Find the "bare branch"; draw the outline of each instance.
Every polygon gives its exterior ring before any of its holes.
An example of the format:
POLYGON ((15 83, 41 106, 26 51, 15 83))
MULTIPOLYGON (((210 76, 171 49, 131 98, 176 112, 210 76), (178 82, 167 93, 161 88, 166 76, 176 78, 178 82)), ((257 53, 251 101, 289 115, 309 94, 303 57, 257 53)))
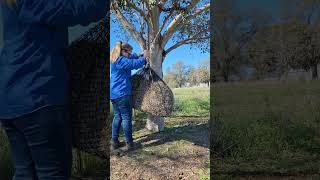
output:
MULTIPOLYGON (((171 36, 173 35, 177 28, 180 23, 182 22, 183 18, 183 13, 179 13, 170 24, 169 24, 167 29, 164 34, 164 44, 166 44, 166 43, 171 36)), ((196 5, 200 0, 193 0, 189 3, 191 4, 187 7, 187 9, 186 13, 187 12, 194 8, 196 5)))
MULTIPOLYGON (((160 12, 161 14, 159 7, 157 6, 153 6, 149 11, 150 15, 149 13, 150 17, 149 15, 150 21, 150 26, 151 24, 150 28, 151 32, 150 37, 153 38, 152 43, 152 45, 154 41, 159 37, 157 33, 158 32, 160 28, 159 29, 160 23, 159 21, 160 17, 160 12)), ((149 41, 149 37, 148 40, 149 41)), ((151 42, 147 42, 149 43, 151 42)))
POLYGON ((147 20, 146 15, 143 9, 140 9, 140 8, 136 6, 136 4, 131 2, 130 0, 126 0, 126 3, 132 8, 138 12, 143 18, 147 20))
POLYGON ((152 41, 152 43, 161 36, 161 33, 165 25, 173 13, 173 10, 171 10, 167 16, 165 18, 162 24, 157 33, 152 41))
POLYGON ((178 42, 166 50, 165 50, 164 54, 167 54, 173 50, 183 45, 188 44, 195 43, 198 41, 196 40, 209 39, 210 37, 211 36, 199 37, 199 34, 192 36, 191 38, 185 39, 181 41, 178 42))
POLYGON ((159 33, 162 31, 165 25, 173 13, 173 10, 169 12, 169 13, 165 18, 160 28, 159 33))
POLYGON ((118 5, 116 3, 112 3, 111 6, 111 11, 112 9, 115 13, 117 19, 120 23, 127 31, 139 44, 141 48, 141 49, 145 49, 146 45, 145 41, 143 37, 140 33, 137 32, 133 25, 129 23, 127 19, 125 17, 120 10, 118 5))
MULTIPOLYGON (((183 15, 184 14, 180 13, 174 19, 168 26, 168 27, 164 33, 163 37, 163 45, 165 45, 172 36, 182 25, 184 21, 183 20, 183 15)), ((187 22, 191 19, 200 14, 210 9, 210 4, 206 4, 206 5, 200 8, 196 9, 194 13, 186 17, 185 20, 187 22)), ((187 10, 191 10, 199 1, 200 0, 193 0, 189 6, 188 5, 187 10)))
POLYGON ((167 1, 168 0, 160 0, 159 4, 163 6, 167 1))

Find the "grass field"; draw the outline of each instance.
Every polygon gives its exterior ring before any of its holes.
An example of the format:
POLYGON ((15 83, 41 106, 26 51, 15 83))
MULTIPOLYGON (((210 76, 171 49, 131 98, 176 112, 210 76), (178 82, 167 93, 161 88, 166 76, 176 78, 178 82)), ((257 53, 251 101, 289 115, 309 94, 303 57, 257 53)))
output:
POLYGON ((173 90, 175 98, 174 111, 171 117, 166 118, 165 122, 166 126, 164 132, 156 134, 149 133, 142 130, 146 116, 140 112, 136 112, 134 130, 135 128, 134 137, 135 141, 142 144, 143 147, 126 156, 120 158, 116 157, 111 157, 111 179, 120 180, 125 178, 130 179, 195 179, 208 180, 210 172, 208 123, 210 107, 209 102, 209 88, 180 88, 173 90))
POLYGON ((296 176, 313 175, 319 178, 320 170, 320 81, 313 81, 311 82, 294 82, 290 83, 270 82, 243 83, 225 84, 215 84, 214 89, 214 99, 213 118, 211 122, 211 139, 213 176, 217 178, 226 179, 233 178, 238 175, 244 176, 248 175, 292 175, 296 176))
MULTIPOLYGON (((115 174, 116 171, 122 172, 121 168, 127 168, 131 162, 132 168, 138 171, 131 171, 137 174, 147 171, 144 175, 149 173, 148 177, 159 176, 159 171, 154 170, 162 167, 156 167, 165 164, 168 168, 161 169, 171 177, 184 177, 188 175, 204 180, 209 179, 210 168, 209 161, 209 149, 208 128, 209 112, 210 108, 209 103, 209 88, 182 88, 173 90, 175 97, 174 111, 172 117, 166 119, 166 126, 165 131, 161 134, 149 134, 142 131, 138 131, 138 124, 144 123, 145 114, 140 112, 136 112, 135 121, 135 127, 134 137, 145 145, 143 148, 135 152, 132 156, 117 160, 117 164, 113 170, 113 179, 122 179, 122 176, 115 174), (177 170, 171 167, 181 168, 177 175, 177 170), (153 162, 158 160, 158 164, 153 162), (157 166, 153 167, 154 163, 157 166), (148 139, 143 138, 148 137, 148 139)), ((74 151, 73 177, 102 177, 104 172, 103 169, 105 167, 102 161, 74 151)), ((13 171, 10 159, 7 140, 3 132, 0 129, 0 180, 6 180, 11 178, 13 171)), ((129 171, 126 169, 125 172, 129 171)))
POLYGON ((181 117, 182 116, 191 116, 195 117, 200 116, 205 117, 209 117, 210 109, 210 95, 209 88, 178 88, 173 90, 175 99, 174 110, 173 116, 181 117))
MULTIPOLYGON (((320 179, 320 82, 312 81, 310 82, 293 82, 289 83, 271 82, 258 82, 223 84, 214 84, 212 115, 211 124, 211 153, 213 160, 211 164, 213 177, 217 179, 247 179, 251 177, 255 179, 283 179, 279 177, 293 177, 287 179, 320 179)), ((166 119, 166 126, 164 134, 147 134, 136 127, 139 123, 135 123, 134 138, 143 143, 144 147, 133 154, 119 159, 113 158, 113 177, 120 179, 126 177, 121 168, 129 168, 132 174, 139 175, 147 174, 151 177, 161 171, 168 173, 188 174, 192 174, 188 170, 196 164, 195 176, 201 179, 209 179, 209 164, 205 151, 208 147, 208 136, 206 132, 208 128, 206 121, 209 117, 209 88, 182 88, 173 90, 175 95, 175 102, 173 116, 166 119), (186 168, 183 172, 173 172, 179 167, 186 168), (204 161, 197 161, 197 158, 204 161)), ((6 138, 0 130, 0 179, 6 180, 12 173, 6 138)), ((74 176, 91 177, 97 167, 101 167, 101 163, 87 156, 83 156, 80 165, 75 162, 74 176)), ((144 122, 145 114, 136 111, 135 122, 144 122)))

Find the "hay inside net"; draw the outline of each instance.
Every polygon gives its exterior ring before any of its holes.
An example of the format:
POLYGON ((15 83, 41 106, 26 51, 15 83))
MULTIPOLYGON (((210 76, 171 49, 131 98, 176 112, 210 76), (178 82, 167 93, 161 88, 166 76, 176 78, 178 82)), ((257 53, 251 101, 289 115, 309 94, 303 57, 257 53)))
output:
POLYGON ((144 67, 144 68, 136 72, 136 74, 132 76, 132 89, 133 107, 143 112, 149 113, 154 116, 159 116, 163 117, 171 115, 173 109, 174 99, 173 93, 167 85, 150 67, 144 67))
POLYGON ((77 149, 102 158, 109 158, 109 141, 110 123, 107 122, 109 111, 109 104, 108 100, 109 96, 109 85, 108 81, 109 67, 109 39, 108 41, 109 31, 107 24, 110 20, 106 17, 95 26, 85 33, 78 39, 71 43, 67 51, 67 57, 66 59, 70 74, 70 96, 73 142, 73 146, 77 149))

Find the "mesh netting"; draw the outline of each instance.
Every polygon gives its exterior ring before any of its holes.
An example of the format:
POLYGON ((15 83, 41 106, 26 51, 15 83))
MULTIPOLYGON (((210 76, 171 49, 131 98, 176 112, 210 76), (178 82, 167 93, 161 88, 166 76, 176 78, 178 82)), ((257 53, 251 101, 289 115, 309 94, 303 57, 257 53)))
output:
POLYGON ((78 39, 71 43, 68 49, 67 56, 67 63, 69 68, 70 76, 71 91, 70 97, 73 138, 73 146, 79 150, 104 158, 109 158, 109 141, 110 123, 107 123, 109 112, 109 83, 108 79, 109 69, 109 31, 108 27, 109 19, 106 17, 95 26, 85 33, 78 39))
POLYGON ((139 70, 136 74, 132 76, 132 85, 133 107, 143 112, 149 113, 154 116, 159 116, 163 117, 171 115, 173 109, 174 99, 173 93, 167 85, 150 67, 144 67, 143 69, 139 70))

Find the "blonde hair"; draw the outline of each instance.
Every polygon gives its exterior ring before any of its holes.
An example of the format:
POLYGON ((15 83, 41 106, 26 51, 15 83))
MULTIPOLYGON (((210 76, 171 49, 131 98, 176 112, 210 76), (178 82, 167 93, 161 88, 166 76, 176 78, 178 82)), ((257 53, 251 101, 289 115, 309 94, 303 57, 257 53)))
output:
POLYGON ((16 5, 16 0, 2 0, 3 3, 10 6, 15 5, 16 5))
POLYGON ((131 50, 133 49, 132 46, 127 43, 122 43, 120 40, 119 43, 118 41, 112 50, 110 54, 110 59, 111 63, 115 63, 119 56, 121 56, 121 50, 125 49, 126 50, 131 50))

